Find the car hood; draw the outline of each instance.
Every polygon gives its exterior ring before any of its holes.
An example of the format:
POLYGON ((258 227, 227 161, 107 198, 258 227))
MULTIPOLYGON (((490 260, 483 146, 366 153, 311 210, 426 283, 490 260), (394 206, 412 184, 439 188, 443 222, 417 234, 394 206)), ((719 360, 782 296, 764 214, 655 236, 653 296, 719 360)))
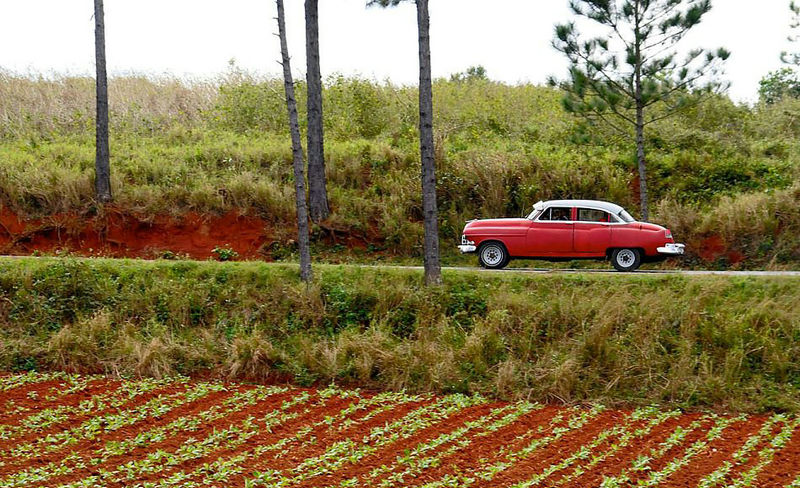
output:
POLYGON ((464 233, 468 232, 478 234, 488 233, 503 234, 522 234, 527 232, 531 222, 525 218, 503 218, 499 219, 491 219, 475 220, 468 222, 464 229, 464 233))

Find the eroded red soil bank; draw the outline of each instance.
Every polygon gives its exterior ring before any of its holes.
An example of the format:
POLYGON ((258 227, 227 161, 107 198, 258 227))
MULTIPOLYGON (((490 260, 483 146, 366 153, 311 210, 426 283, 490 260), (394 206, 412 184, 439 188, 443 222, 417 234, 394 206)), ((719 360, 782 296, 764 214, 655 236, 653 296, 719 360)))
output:
POLYGON ((234 211, 220 216, 189 213, 177 218, 169 216, 159 216, 149 219, 117 211, 108 211, 105 215, 88 218, 67 214, 56 215, 41 219, 25 220, 6 208, 0 209, 0 254, 28 255, 38 253, 68 252, 80 255, 94 256, 150 258, 162 257, 168 252, 197 259, 204 259, 215 256, 214 247, 230 248, 237 252, 240 258, 249 259, 268 257, 264 248, 273 242, 270 223, 258 217, 241 215, 234 211))

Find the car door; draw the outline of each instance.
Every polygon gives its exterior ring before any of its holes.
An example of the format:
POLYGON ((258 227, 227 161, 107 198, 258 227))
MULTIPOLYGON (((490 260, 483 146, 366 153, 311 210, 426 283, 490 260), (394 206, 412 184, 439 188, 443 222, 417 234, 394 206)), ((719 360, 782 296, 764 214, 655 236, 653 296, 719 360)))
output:
POLYGON ((606 212, 598 209, 584 208, 576 208, 576 213, 573 236, 574 249, 576 253, 582 253, 603 255, 610 246, 612 227, 610 223, 614 221, 612 217, 606 212))
POLYGON ((573 252, 573 233, 574 223, 572 219, 572 207, 548 207, 532 223, 528 231, 526 241, 527 255, 532 257, 541 256, 557 256, 561 254, 568 255, 573 252))

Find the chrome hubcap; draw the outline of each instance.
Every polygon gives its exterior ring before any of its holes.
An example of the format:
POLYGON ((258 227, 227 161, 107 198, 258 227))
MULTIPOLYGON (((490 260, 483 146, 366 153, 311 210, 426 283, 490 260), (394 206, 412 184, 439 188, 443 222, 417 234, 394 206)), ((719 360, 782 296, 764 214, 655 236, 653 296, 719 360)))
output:
POLYGON ((628 267, 632 265, 635 261, 636 256, 632 250, 626 249, 622 249, 624 250, 619 251, 617 255, 617 263, 624 267, 628 267))
POLYGON ((496 266, 502 261, 503 257, 503 251, 498 246, 494 245, 489 245, 484 248, 482 252, 482 258, 485 264, 492 266, 496 266))

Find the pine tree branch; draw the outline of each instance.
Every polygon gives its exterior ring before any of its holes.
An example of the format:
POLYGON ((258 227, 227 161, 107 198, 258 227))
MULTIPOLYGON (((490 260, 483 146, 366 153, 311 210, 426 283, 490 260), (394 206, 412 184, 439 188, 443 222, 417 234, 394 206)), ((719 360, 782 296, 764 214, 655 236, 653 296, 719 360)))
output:
POLYGON ((654 13, 647 21, 642 24, 642 27, 645 28, 649 27, 665 17, 674 11, 680 6, 680 2, 679 2, 665 8, 660 12, 654 13))
MULTIPOLYGON (((618 81, 613 79, 604 69, 599 69, 595 71, 600 74, 610 83, 616 88, 630 97, 633 98, 633 92, 628 90, 627 88, 621 85, 618 81)), ((593 66, 592 60, 578 51, 576 54, 589 66, 593 66)), ((600 64, 606 64, 604 63, 597 63, 600 64)), ((590 79, 592 77, 586 77, 590 79)))
POLYGON ((646 45, 642 48, 644 52, 657 46, 665 43, 670 40, 675 39, 676 40, 669 45, 670 47, 679 41, 682 36, 690 29, 690 27, 686 27, 677 32, 663 36, 662 40, 654 41, 653 43, 646 45))
POLYGON ((705 101, 711 97, 711 94, 704 96, 700 96, 692 102, 682 106, 678 107, 674 107, 667 111, 667 112, 655 117, 650 118, 644 122, 645 127, 646 126, 659 121, 670 117, 682 111, 695 106, 699 105, 701 101, 705 101))

